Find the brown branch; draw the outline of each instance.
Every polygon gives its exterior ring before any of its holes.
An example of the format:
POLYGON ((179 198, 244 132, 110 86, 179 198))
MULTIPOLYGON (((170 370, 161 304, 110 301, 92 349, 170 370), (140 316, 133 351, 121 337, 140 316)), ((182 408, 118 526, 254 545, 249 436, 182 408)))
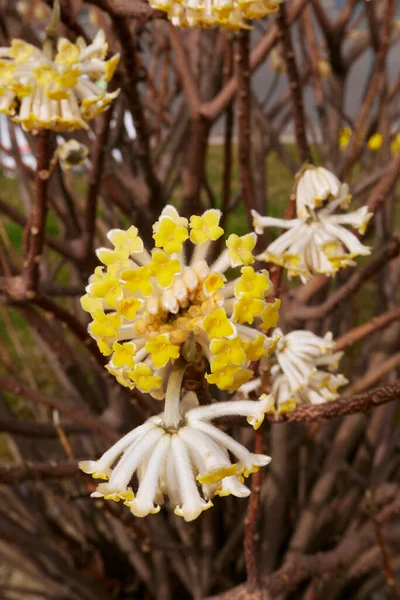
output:
POLYGON ((86 0, 89 3, 97 6, 112 16, 128 18, 158 18, 165 19, 166 17, 165 12, 159 11, 152 9, 148 3, 141 0, 86 0))
POLYGON ((342 350, 366 337, 388 325, 394 321, 400 319, 400 308, 395 308, 373 318, 368 322, 358 326, 336 339, 335 344, 335 350, 342 350))
MULTIPOLYGON (((40 423, 24 421, 14 418, 10 418, 0 417, 0 432, 3 433, 13 434, 24 437, 44 439, 54 439, 58 438, 58 433, 56 427, 51 423, 40 423)), ((61 426, 63 430, 66 434, 78 434, 85 433, 86 435, 91 433, 88 429, 80 425, 68 423, 62 423, 61 426)))
MULTIPOLYGON (((257 525, 260 503, 260 496, 262 476, 261 470, 252 475, 251 486, 251 493, 244 523, 244 552, 247 575, 247 582, 250 590, 253 591, 259 587, 259 577, 258 556, 256 539, 257 525)), ((259 454, 263 454, 263 439, 262 430, 255 431, 254 444, 254 453, 259 454)))
POLYGON ((86 328, 74 315, 59 304, 43 294, 38 294, 35 298, 35 304, 58 319, 60 321, 66 325, 70 331, 74 334, 77 339, 81 341, 86 348, 93 356, 102 367, 106 363, 106 359, 100 352, 95 341, 89 335, 86 328))
POLYGON ((35 296, 40 275, 39 270, 43 252, 46 219, 48 206, 48 172, 51 156, 50 157, 51 147, 50 131, 44 130, 40 130, 37 136, 36 154, 37 164, 35 182, 35 199, 33 208, 25 230, 24 237, 26 241, 23 276, 26 292, 26 296, 31 298, 35 296))
POLYGON ((129 24, 125 18, 118 16, 112 16, 112 21, 121 45, 122 61, 124 67, 126 84, 125 89, 128 102, 136 132, 136 136, 135 145, 136 149, 135 156, 140 165, 151 196, 151 211, 158 215, 163 206, 163 190, 153 168, 151 156, 149 134, 141 98, 138 89, 137 72, 138 74, 138 64, 134 39, 129 28, 129 24))
POLYGON ((279 6, 278 18, 279 30, 279 36, 283 49, 283 56, 285 61, 290 90, 292 99, 294 126, 298 149, 300 156, 301 162, 311 161, 311 152, 307 141, 306 132, 306 120, 303 100, 302 89, 290 32, 289 27, 285 3, 283 1, 279 6))
MULTIPOLYGON (((44 240, 48 246, 57 252, 73 260, 77 260, 78 255, 74 248, 71 245, 64 241, 54 237, 49 234, 45 233, 44 240)), ((22 227, 25 227, 27 223, 27 218, 18 210, 13 206, 0 199, 0 211, 10 219, 22 227)))
POLYGON ((363 283, 378 273, 385 264, 397 256, 400 251, 400 238, 392 238, 371 260, 367 265, 355 271, 348 281, 325 300, 323 303, 316 306, 301 306, 289 312, 284 316, 290 321, 313 319, 318 319, 323 317, 332 312, 343 300, 356 293, 363 283))
POLYGON ((250 82, 249 50, 250 36, 249 31, 240 31, 238 39, 238 46, 236 58, 237 68, 237 77, 239 93, 238 104, 238 129, 239 157, 240 177, 242 200, 244 204, 249 224, 251 227, 252 221, 251 209, 255 208, 254 201, 254 184, 252 176, 251 157, 251 105, 250 82))
POLYGON ((169 41, 175 55, 176 61, 176 68, 183 88, 185 93, 191 119, 195 119, 198 117, 201 103, 199 90, 188 60, 188 53, 184 46, 181 35, 181 32, 175 27, 169 23, 168 28, 169 41))
POLYGON ((368 210, 371 212, 376 213, 379 209, 384 201, 394 188, 399 177, 400 167, 400 152, 398 152, 387 167, 384 174, 375 188, 369 197, 367 202, 368 210))
MULTIPOLYGON (((301 583, 313 577, 328 579, 333 577, 339 569, 346 569, 359 557, 361 553, 374 544, 375 540, 375 531, 370 523, 357 532, 353 532, 345 537, 334 549, 327 552, 321 552, 311 555, 297 555, 270 576, 263 578, 263 597, 251 591, 245 583, 225 593, 207 598, 206 600, 257 600, 261 598, 277 598, 286 593, 296 590, 301 583)), ((381 510, 377 518, 379 524, 385 524, 400 513, 400 500, 398 496, 390 505, 381 510)))
POLYGON ((113 102, 108 111, 99 118, 96 130, 96 138, 91 157, 92 164, 89 177, 83 226, 83 260, 87 261, 92 253, 95 231, 98 193, 100 188, 109 135, 114 103, 113 102))
MULTIPOLYGON (((202 116, 212 122, 219 118, 232 100, 238 90, 237 83, 237 78, 233 77, 224 87, 219 94, 210 101, 202 105, 201 110, 202 116)), ((250 54, 250 72, 252 73, 260 67, 269 53, 279 40, 279 34, 277 25, 273 24, 268 30, 266 34, 260 41, 250 54)), ((298 17, 308 2, 308 0, 295 0, 291 6, 288 15, 288 25, 291 25, 298 17)))
MULTIPOLYGON (((224 144, 224 166, 222 186, 222 206, 221 227, 225 230, 231 196, 231 186, 232 164, 233 153, 232 142, 234 118, 233 102, 228 105, 226 110, 225 117, 224 144)), ((228 82, 232 76, 233 72, 233 44, 228 34, 225 35, 225 62, 223 71, 224 79, 224 83, 228 82)), ((223 239, 220 238, 219 249, 222 250, 223 239)))
POLYGON ((105 425, 97 418, 85 411, 76 407, 66 400, 53 397, 32 389, 22 382, 18 380, 5 377, 0 375, 0 389, 24 398, 36 404, 46 406, 52 409, 55 409, 76 423, 98 434, 108 441, 115 442, 119 436, 116 431, 105 425))
POLYGON ((400 396, 400 380, 390 385, 385 385, 369 392, 352 396, 345 396, 335 401, 319 405, 301 405, 292 411, 285 414, 275 415, 271 414, 264 417, 269 423, 294 422, 313 422, 361 412, 367 412, 376 407, 395 400, 400 396))
POLYGON ((0 484, 15 484, 30 480, 37 481, 49 479, 66 478, 75 476, 80 473, 77 462, 57 462, 53 461, 45 462, 27 462, 14 466, 0 466, 0 484))

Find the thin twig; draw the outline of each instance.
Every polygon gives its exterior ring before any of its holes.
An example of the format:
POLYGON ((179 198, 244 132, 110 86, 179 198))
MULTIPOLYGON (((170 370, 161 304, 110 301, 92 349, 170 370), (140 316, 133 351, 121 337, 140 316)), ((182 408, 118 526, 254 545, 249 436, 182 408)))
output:
POLYGON ((283 49, 283 56, 285 61, 292 99, 294 126, 298 149, 300 156, 301 162, 311 161, 312 158, 306 135, 306 121, 301 84, 291 37, 287 15, 285 1, 279 5, 278 19, 279 29, 279 35, 283 49))
POLYGON ((23 278, 27 297, 31 298, 35 296, 39 279, 39 271, 42 258, 45 235, 45 227, 48 204, 48 170, 51 158, 50 154, 51 150, 50 132, 46 130, 40 130, 37 136, 37 146, 36 150, 37 164, 35 183, 35 199, 32 211, 29 219, 26 225, 25 234, 26 245, 24 261, 23 278))

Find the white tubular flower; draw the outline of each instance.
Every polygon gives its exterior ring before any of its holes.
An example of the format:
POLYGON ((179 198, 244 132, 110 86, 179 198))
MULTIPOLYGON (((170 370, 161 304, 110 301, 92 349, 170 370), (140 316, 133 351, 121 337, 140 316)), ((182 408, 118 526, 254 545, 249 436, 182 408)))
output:
POLYGON ((108 49, 104 33, 101 29, 89 46, 79 37, 75 45, 63 37, 59 40, 54 60, 50 59, 38 48, 21 40, 12 40, 10 47, 0 48, 0 112, 11 115, 14 121, 21 124, 27 130, 42 128, 58 131, 69 131, 88 127, 87 122, 108 108, 109 104, 118 96, 119 91, 109 93, 104 90, 113 75, 119 60, 119 55, 114 55, 109 61, 104 60, 108 49))
POLYGON ((270 456, 254 454, 210 423, 214 418, 231 415, 244 415, 256 427, 260 425, 266 412, 270 411, 273 404, 271 396, 258 401, 235 401, 199 407, 196 395, 189 391, 180 403, 181 421, 177 428, 171 428, 164 420, 164 413, 153 417, 121 439, 97 461, 84 461, 79 464, 81 470, 97 478, 104 479, 106 483, 100 483, 92 496, 118 502, 122 500, 135 516, 142 517, 158 512, 166 495, 175 513, 188 521, 194 520, 204 511, 212 506, 211 498, 216 495, 225 496, 231 494, 238 497, 247 497, 251 491, 243 484, 244 478, 270 462, 270 456), (136 473, 138 482, 137 491, 133 491, 131 481, 136 473))
POLYGON ((251 29, 246 20, 259 19, 277 11, 282 0, 186 0, 182 3, 177 0, 148 0, 152 8, 166 12, 173 25, 185 28, 195 28, 199 27, 208 28, 218 26, 230 30, 251 29))
POLYGON ((278 363, 271 368, 272 390, 278 409, 282 412, 290 409, 299 404, 305 403, 318 404, 328 401, 335 400, 338 396, 338 388, 346 384, 348 380, 341 374, 334 375, 330 371, 338 369, 343 352, 335 352, 335 345, 330 331, 322 338, 309 331, 298 330, 281 337, 274 356, 278 363))
MULTIPOLYGON (((334 400, 339 396, 338 388, 349 383, 341 373, 335 374, 331 372, 338 370, 343 352, 335 352, 335 343, 332 339, 332 335, 330 331, 322 338, 309 331, 301 330, 293 331, 285 335, 277 328, 274 333, 280 337, 277 347, 266 366, 270 368, 270 376, 275 409, 280 413, 289 411, 301 404, 318 404, 334 400)), ((251 392, 259 393, 261 385, 261 379, 257 378, 243 385, 239 390, 247 397, 251 392)), ((262 395, 259 401, 266 401, 266 396, 262 395)))
POLYGON ((221 212, 212 208, 200 216, 193 215, 188 223, 172 206, 167 206, 153 227, 155 246, 150 254, 145 250, 137 229, 133 226, 126 231, 114 229, 107 234, 114 249, 100 248, 96 254, 104 266, 97 267, 81 300, 82 307, 93 316, 88 330, 105 356, 111 355, 107 368, 122 385, 149 393, 162 400, 172 366, 181 355, 183 345, 191 334, 195 339, 197 350, 209 361, 211 373, 206 375, 208 381, 223 390, 234 391, 254 374, 249 364, 274 350, 278 337, 269 338, 264 332, 277 325, 279 302, 267 303, 266 298, 272 290, 267 271, 258 272, 253 269, 256 234, 252 233, 240 237, 232 233, 226 241, 226 248, 213 264, 209 265, 206 259, 213 242, 224 234, 219 224, 221 212), (240 276, 227 283, 224 273, 229 267, 240 267, 240 276), (190 263, 186 263, 184 247, 186 241, 193 244, 190 263))
POLYGON ((333 173, 322 167, 308 167, 304 172, 298 181, 296 193, 296 200, 297 216, 302 219, 307 219, 310 215, 310 210, 314 210, 323 206, 326 201, 337 200, 341 200, 341 205, 346 206, 349 200, 349 185, 340 183, 340 181, 333 173))
POLYGON ((289 278, 299 275, 304 283, 314 275, 320 273, 333 276, 340 268, 354 265, 354 257, 370 254, 370 248, 361 244, 357 237, 345 228, 347 224, 363 234, 372 215, 365 205, 352 213, 334 214, 336 208, 346 208, 350 199, 347 185, 341 183, 332 173, 322 168, 308 167, 298 181, 296 195, 297 219, 287 220, 261 216, 256 211, 252 211, 255 231, 260 234, 266 227, 278 227, 288 230, 273 242, 256 258, 280 265, 288 269, 289 278))

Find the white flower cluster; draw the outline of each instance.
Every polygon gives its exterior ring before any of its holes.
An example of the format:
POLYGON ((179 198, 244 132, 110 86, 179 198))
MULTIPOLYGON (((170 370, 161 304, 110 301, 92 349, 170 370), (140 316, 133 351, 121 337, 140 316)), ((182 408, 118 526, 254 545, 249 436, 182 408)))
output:
POLYGON ((347 184, 341 184, 335 175, 323 167, 307 167, 298 181, 296 192, 296 202, 297 218, 290 220, 264 217, 253 211, 254 226, 257 233, 262 233, 266 227, 279 227, 288 230, 274 241, 256 258, 280 265, 288 269, 288 277, 299 276, 304 283, 315 274, 333 275, 341 268, 354 265, 354 257, 370 254, 370 248, 362 244, 356 236, 343 226, 349 225, 363 235, 372 215, 365 205, 352 213, 336 213, 337 209, 347 208, 351 199, 347 184))
MULTIPOLYGON (((323 338, 307 330, 297 330, 284 335, 280 329, 276 329, 273 334, 281 336, 275 351, 266 367, 270 369, 272 392, 277 412, 286 412, 301 404, 319 404, 334 400, 338 397, 338 388, 346 384, 348 380, 341 374, 332 372, 338 370, 340 360, 344 352, 335 352, 335 344, 329 331, 323 338)), ((242 386, 240 390, 246 394, 253 390, 258 391, 261 385, 261 379, 255 379, 242 386)))
POLYGON ((100 483, 92 496, 96 498, 102 497, 108 500, 123 501, 135 516, 142 517, 159 512, 166 495, 175 513, 188 521, 194 520, 205 510, 212 506, 211 498, 216 495, 223 496, 231 494, 238 497, 247 497, 251 491, 243 484, 245 478, 270 462, 270 457, 250 452, 242 445, 210 423, 213 419, 225 416, 238 415, 246 416, 249 423, 256 429, 261 425, 265 413, 272 409, 273 399, 269 396, 255 402, 245 400, 213 404, 208 406, 199 406, 197 396, 189 391, 180 402, 181 422, 177 428, 167 427, 164 412, 151 418, 122 438, 97 461, 84 461, 79 464, 82 471, 107 482, 100 483), (136 493, 129 485, 135 473, 138 481, 136 493), (230 455, 237 460, 232 463, 230 455))

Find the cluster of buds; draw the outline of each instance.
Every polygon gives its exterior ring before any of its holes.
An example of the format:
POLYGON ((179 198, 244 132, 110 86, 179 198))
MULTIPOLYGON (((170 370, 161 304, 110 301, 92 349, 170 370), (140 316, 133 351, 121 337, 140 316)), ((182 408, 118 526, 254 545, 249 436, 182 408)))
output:
POLYGON ((110 93, 106 91, 107 83, 111 80, 120 57, 116 55, 105 61, 108 47, 104 33, 101 29, 89 46, 79 37, 75 45, 63 37, 59 40, 54 58, 44 51, 22 40, 14 39, 9 47, 0 48, 0 112, 11 115, 14 121, 21 124, 26 130, 49 129, 56 131, 70 131, 89 127, 87 123, 100 113, 107 109, 109 105, 118 95, 118 90, 110 93))
POLYGON ((282 0, 161 0, 149 0, 150 4, 154 9, 166 12, 173 25, 185 28, 209 28, 217 26, 234 31, 251 28, 247 22, 248 20, 259 19, 277 11, 282 0))
POLYGON ((221 389, 233 392, 254 375, 249 365, 274 350, 278 337, 269 338, 266 332, 277 324, 280 301, 269 303, 265 299, 272 291, 267 271, 256 272, 252 266, 255 260, 253 253, 257 236, 254 232, 243 236, 230 235, 220 256, 210 263, 206 260, 213 250, 213 243, 223 235, 224 231, 219 225, 221 212, 212 208, 200 216, 193 215, 189 221, 179 215, 175 208, 167 205, 153 227, 155 246, 151 253, 146 250, 136 228, 132 226, 126 231, 113 229, 107 234, 113 248, 100 248, 96 254, 104 266, 97 268, 91 277, 81 306, 93 316, 88 329, 103 354, 110 357, 107 367, 122 385, 152 394, 156 398, 163 399, 172 364, 181 356, 183 346, 190 334, 210 365, 211 372, 206 376, 207 380, 221 389), (224 274, 228 268, 240 268, 240 275, 228 282, 224 274), (189 248, 182 248, 187 240, 189 248))
POLYGON ((257 258, 282 266, 288 270, 289 277, 299 276, 304 283, 316 274, 334 275, 339 269, 355 264, 354 257, 370 255, 370 248, 362 244, 356 235, 347 230, 345 225, 351 226, 361 234, 365 233, 369 221, 372 216, 365 205, 351 213, 337 213, 337 208, 346 209, 352 199, 347 184, 342 184, 334 174, 322 167, 314 167, 308 165, 298 179, 296 189, 296 202, 297 218, 289 220, 279 219, 271 217, 264 217, 253 211, 254 226, 257 233, 262 233, 266 227, 279 227, 288 230, 268 246, 257 258))
MULTIPOLYGON (((322 338, 307 330, 296 330, 284 335, 280 329, 276 329, 274 334, 280 336, 276 349, 270 358, 262 360, 261 371, 268 370, 270 375, 272 396, 274 400, 274 408, 279 413, 287 412, 302 404, 319 404, 337 399, 338 395, 338 388, 349 383, 341 373, 337 373, 343 352, 336 351, 331 331, 322 338)), ((242 386, 241 390, 246 396, 254 391, 259 394, 261 390, 261 378, 257 378, 242 386)))

